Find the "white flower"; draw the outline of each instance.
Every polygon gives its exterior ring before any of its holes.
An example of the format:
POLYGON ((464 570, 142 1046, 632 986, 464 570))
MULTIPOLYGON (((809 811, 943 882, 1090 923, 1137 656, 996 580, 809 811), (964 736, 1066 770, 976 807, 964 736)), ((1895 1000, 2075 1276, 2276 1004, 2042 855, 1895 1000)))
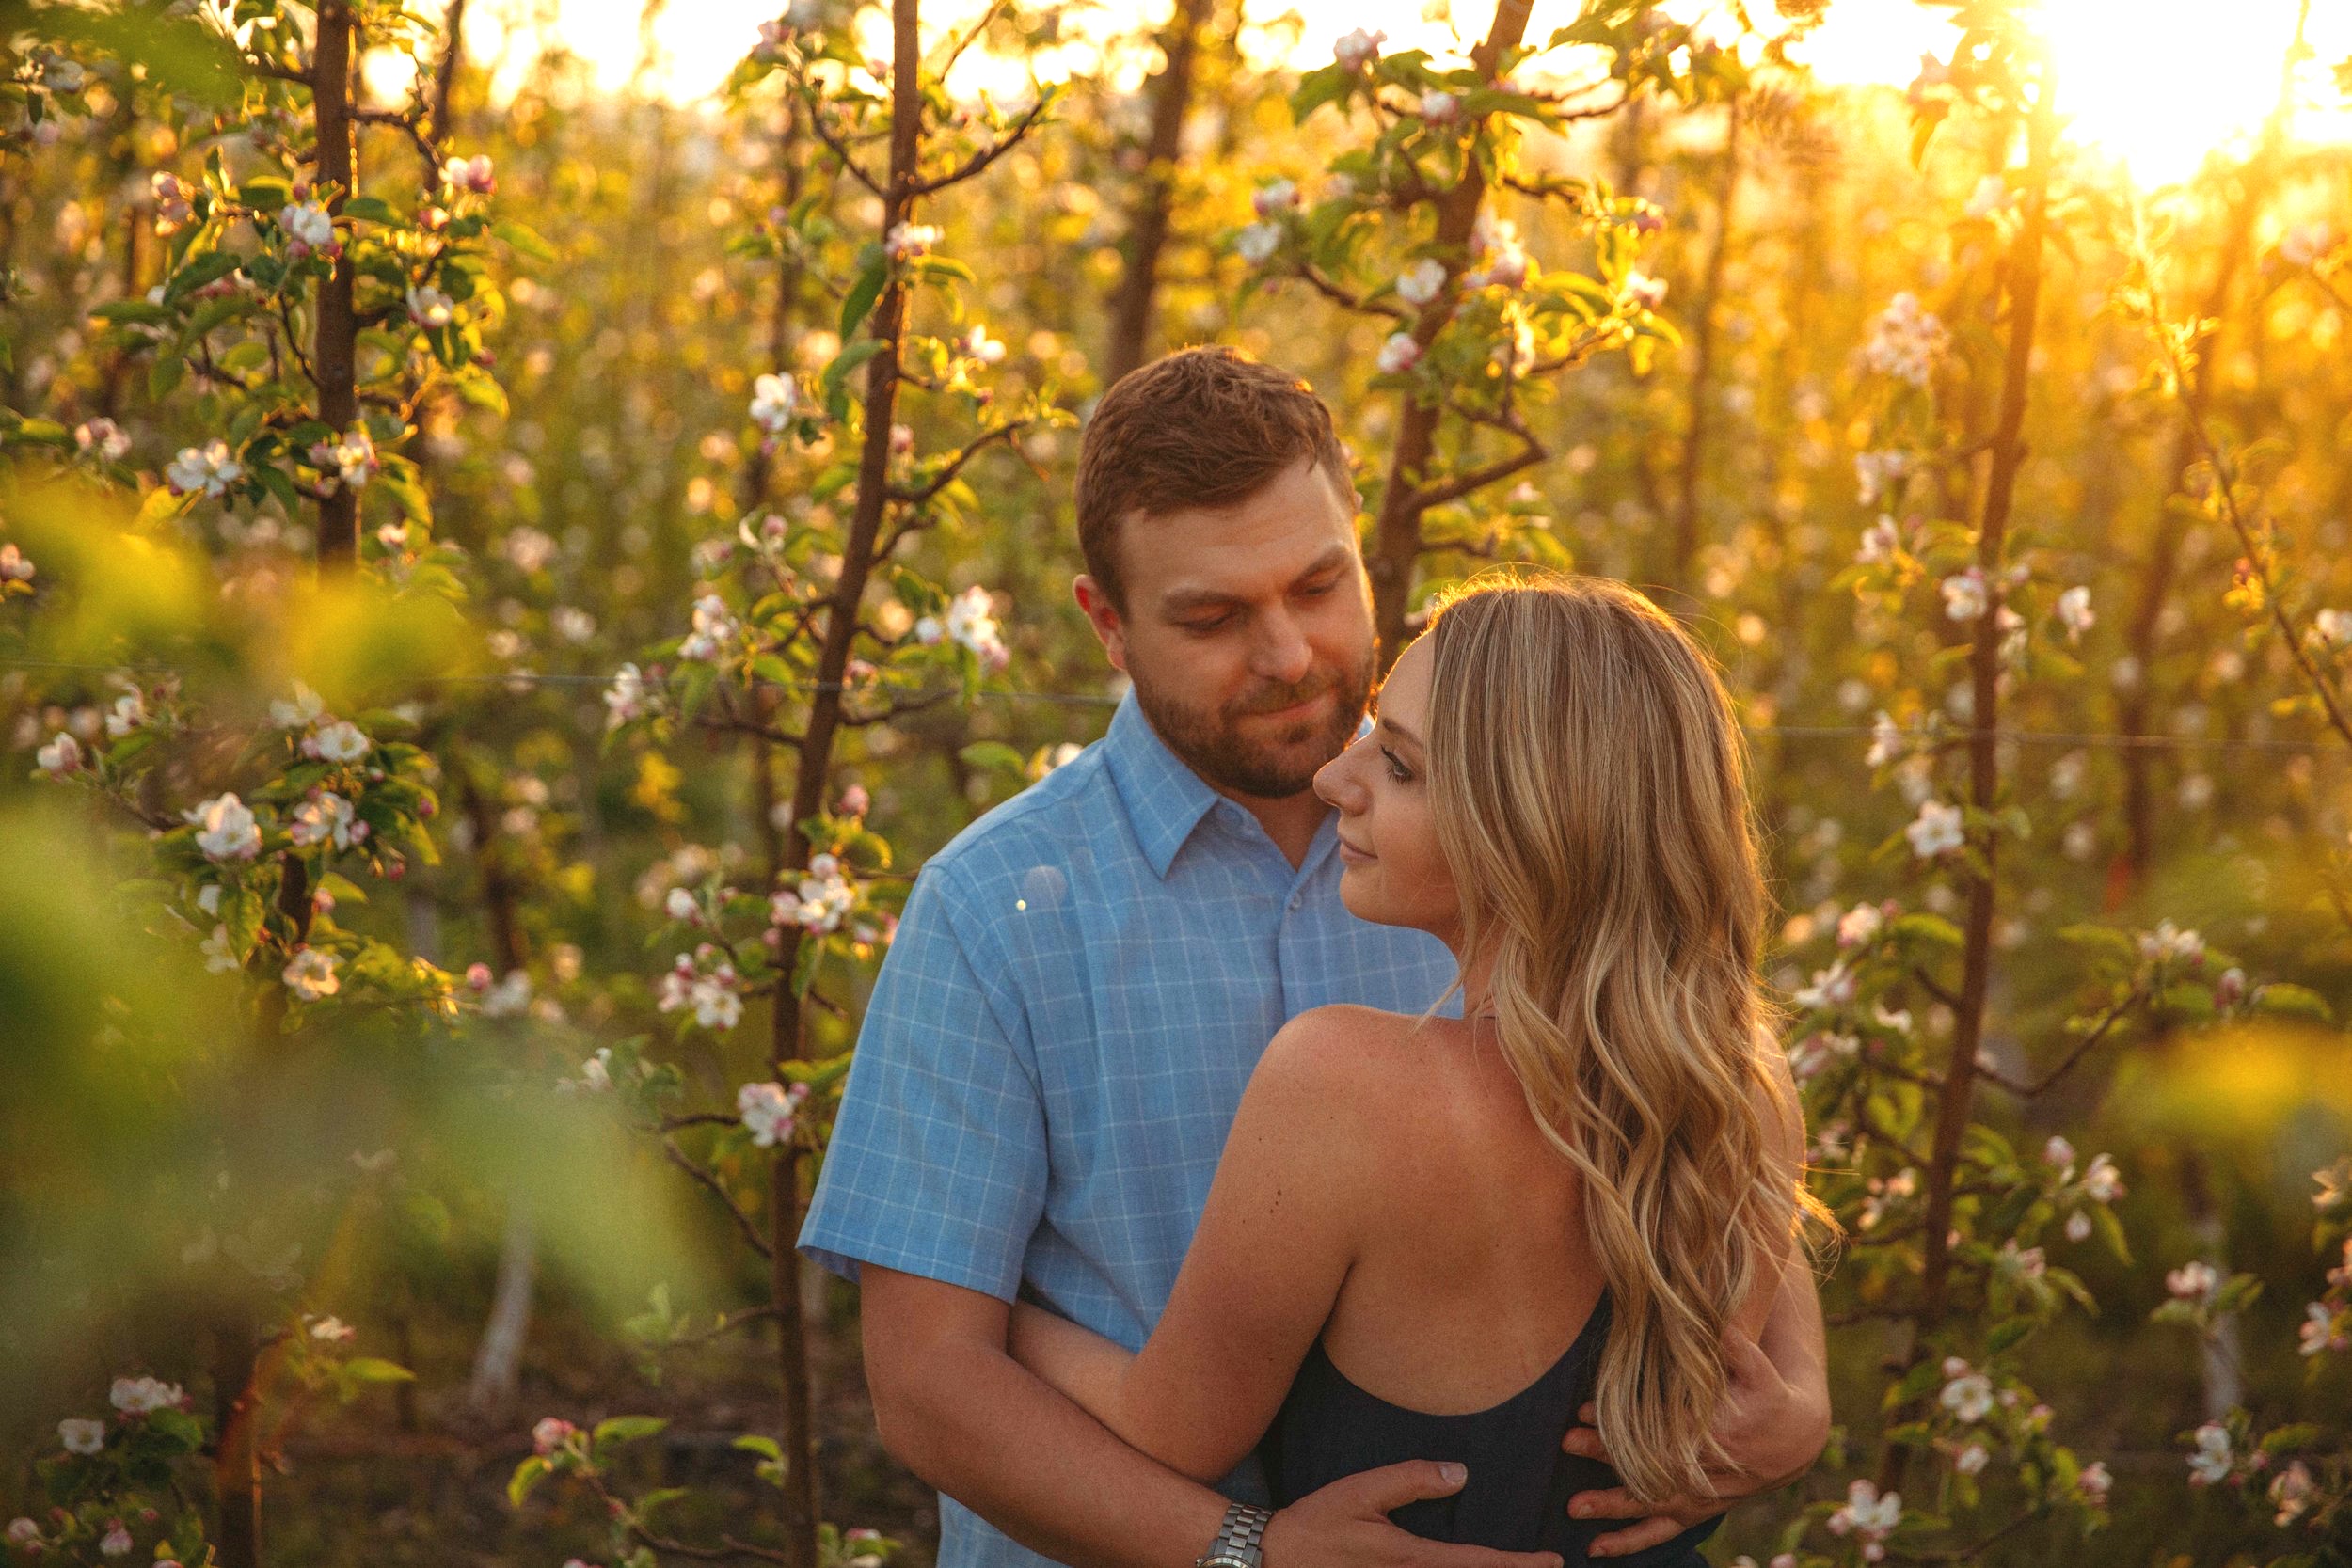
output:
POLYGON ((1388 38, 1384 31, 1358 28, 1341 36, 1334 43, 1334 59, 1343 69, 1350 71, 1360 71, 1379 55, 1380 46, 1388 38))
POLYGON ((2352 646, 2352 612, 2329 608, 2317 610, 2312 619, 2313 630, 2331 649, 2340 650, 2352 646))
POLYGON ((1963 1475, 1973 1476, 1981 1472, 1988 1463, 1989 1453, 1981 1443, 1972 1441, 1958 1451, 1953 1458, 1953 1466, 1956 1472, 1963 1475))
POLYGON ((210 498, 217 498, 245 475, 244 466, 232 455, 227 442, 216 438, 200 447, 184 447, 166 468, 167 483, 175 496, 199 491, 210 498))
POLYGON ((175 1408, 183 1403, 184 1395, 181 1387, 145 1375, 135 1378, 116 1378, 110 1386, 109 1402, 125 1415, 144 1415, 159 1409, 175 1408))
POLYGON ((902 261, 927 254, 941 239, 941 230, 934 226, 912 224, 901 222, 891 229, 885 236, 883 247, 886 257, 893 261, 902 261))
POLYGON ((694 921, 699 913, 699 906, 693 894, 686 888, 676 887, 670 890, 666 897, 665 912, 672 921, 694 921))
POLYGON ((2335 244, 2335 235, 2328 223, 2315 221, 2299 225, 2289 230, 2279 245, 2279 255, 2292 266, 2309 267, 2331 250, 2335 244))
POLYGON ((335 993, 340 990, 340 981, 335 972, 340 961, 336 955, 306 946, 298 949, 281 972, 281 979, 303 1001, 311 1002, 335 993))
POLYGON ((2208 1485, 2226 1480, 2232 1470, 2234 1459, 2231 1436, 2226 1428, 2217 1423, 2207 1422, 2197 1429, 2194 1434, 2196 1449, 2186 1459, 2192 1484, 2208 1485))
POLYGON ((1278 223, 1259 221, 1241 230, 1234 241, 1235 252, 1252 265, 1263 264, 1279 248, 1283 236, 1283 230, 1278 223))
POLYGON ((837 930, 854 908, 855 893, 851 884, 840 873, 837 863, 833 856, 818 856, 794 892, 777 894, 771 901, 772 915, 777 924, 795 925, 811 933, 821 935, 837 930))
POLYGON ((804 1084, 795 1084, 788 1088, 775 1082, 745 1083, 738 1092, 739 1116, 757 1147, 771 1147, 789 1138, 795 1124, 795 1112, 809 1091, 804 1084))
POLYGON ((1932 800, 1921 803, 1917 817, 1904 831, 1916 857, 1928 860, 1964 845, 1963 813, 1959 806, 1932 800))
POLYGON ((331 217, 323 206, 308 201, 288 204, 280 209, 277 217, 278 226, 294 242, 317 250, 333 244, 335 235, 331 217))
POLYGON ((2175 1298, 2201 1302, 2211 1300, 2219 1283, 2218 1272, 2208 1263, 2194 1260, 2167 1273, 2166 1281, 2169 1293, 2175 1298))
POLYGON ((657 999, 658 1011, 668 1012, 691 1007, 697 1023, 704 1027, 723 1030, 732 1028, 741 1018, 741 999, 735 990, 738 977, 731 964, 722 960, 707 974, 697 973, 691 958, 681 954, 675 965, 663 978, 657 999))
POLYGON ((1425 122, 1434 126, 1450 126, 1457 122, 1460 117, 1461 100, 1456 94, 1439 89, 1430 89, 1423 92, 1420 102, 1420 113, 1425 122))
POLYGON ((300 848, 330 841, 337 849, 351 847, 356 815, 350 801, 332 791, 321 791, 315 798, 302 800, 289 813, 288 831, 291 841, 300 848))
POLYGON ((355 1338, 357 1331, 337 1317, 330 1314, 320 1318, 310 1324, 309 1331, 311 1338, 329 1343, 343 1343, 355 1338))
POLYGON ((1836 929, 1837 944, 1843 949, 1864 944, 1874 939, 1884 927, 1884 913, 1878 905, 1861 902, 1840 917, 1836 929))
POLYGON ((1947 618, 1956 622, 1968 622, 1981 619, 1990 606, 1990 591, 1982 568, 1972 566, 1945 579, 1941 586, 1947 618))
POLYGON ((529 973, 519 968, 508 972, 482 995, 481 1009, 485 1016, 496 1018, 515 1016, 526 1010, 530 1004, 532 987, 529 973))
POLYGON ((2072 1242, 2081 1243, 2089 1239, 2093 1229, 2093 1223, 2087 1212, 2078 1211, 2068 1216, 2063 1227, 2065 1236, 2072 1242))
POLYGON ((912 628, 912 634, 918 644, 924 646, 933 646, 942 641, 945 635, 944 627, 936 617, 925 616, 915 621, 912 628))
POLYGON ((1001 639, 998 622, 993 617, 992 600, 987 591, 975 584, 951 601, 946 613, 944 628, 946 637, 973 652, 984 665, 998 666, 1009 660, 1009 652, 1001 639))
POLYGON ((2305 1357, 2315 1356, 2326 1351, 2341 1350, 2352 1345, 2352 1339, 2335 1332, 2333 1314, 2326 1302, 2314 1301, 2307 1305, 2306 1321, 2298 1326, 2299 1353, 2305 1357))
POLYGON ((558 1418, 549 1417, 539 1419, 532 1428, 533 1453, 541 1457, 550 1456, 566 1443, 579 1430, 574 1424, 558 1418))
POLYGON ((1988 174, 1980 178, 1963 210, 1967 219, 1983 219, 2008 203, 2009 194, 2006 182, 2000 175, 1988 174))
POLYGON ((338 483, 356 490, 365 485, 381 465, 372 438, 364 429, 356 427, 349 431, 313 444, 308 451, 311 461, 329 482, 328 489, 338 483))
POLYGON ((1375 364, 1379 373, 1391 375, 1405 373, 1418 364, 1422 355, 1422 349, 1410 333, 1400 331, 1392 334, 1383 341, 1376 356, 1375 364))
POLYGON ((74 434, 77 449, 84 452, 95 451, 105 460, 119 460, 128 454, 132 446, 131 437, 110 419, 102 417, 84 422, 76 427, 74 434))
POLYGON ((494 166, 488 154, 477 154, 470 158, 449 158, 442 167, 442 183, 449 191, 488 195, 495 190, 494 166))
POLYGON ((262 835, 254 816, 233 791, 212 799, 183 813, 183 819, 199 827, 196 841, 201 852, 214 861, 250 860, 259 852, 262 835))
POLYGON ((2081 636, 2096 622, 2096 615, 2090 605, 2090 594, 2088 586, 2077 585, 2067 589, 2058 596, 2056 606, 2056 616, 2068 632, 2070 642, 2079 642, 2081 636))
POLYGON ((234 971, 242 967, 242 963, 230 941, 226 924, 215 924, 212 933, 200 945, 199 951, 205 958, 208 973, 222 973, 234 971))
POLYGON ((95 1454, 103 1449, 105 1434, 104 1423, 100 1420, 85 1418, 66 1418, 57 1423, 60 1441, 69 1452, 85 1455, 95 1454))
POLYGON ((1636 270, 1628 272, 1625 282, 1625 293, 1629 300, 1645 309, 1656 310, 1662 303, 1666 295, 1668 286, 1666 281, 1636 270))
POLYGON ((2282 1528, 2292 1524, 2311 1506, 2315 1489, 2312 1474, 2307 1465, 2301 1460, 2295 1460, 2272 1481, 2268 1496, 2276 1510, 2273 1523, 2282 1528))
POLYGON ((1882 1497, 1872 1481, 1858 1478, 1850 1483, 1848 1502, 1836 1510, 1825 1523, 1834 1535, 1857 1534, 1865 1544, 1864 1556, 1873 1561, 1883 1555, 1880 1543, 1899 1526, 1901 1516, 1900 1494, 1889 1491, 1882 1497))
POLYGON ((797 390, 794 379, 787 372, 759 374, 755 383, 754 396, 749 407, 749 417, 757 427, 771 435, 780 434, 788 424, 796 405, 797 390))
POLYGON ((60 777, 79 769, 83 764, 84 756, 80 743, 70 734, 60 730, 50 742, 40 747, 36 753, 37 768, 54 777, 60 777))
POLYGON ((607 708, 607 730, 615 729, 643 716, 645 709, 647 694, 642 674, 637 666, 631 662, 624 664, 603 694, 603 699, 607 708))
POLYGON ((2093 1203, 2107 1204, 2123 1195, 2125 1188, 2120 1178, 2120 1173, 2107 1154, 2102 1153, 2093 1157, 2082 1179, 2084 1194, 2093 1203))
POLYGON ((1881 710, 1877 715, 1872 727, 1872 742, 1866 758, 1867 765, 1873 768, 1884 766, 1900 755, 1904 738, 1902 730, 1887 712, 1881 710))
POLYGON ((324 715, 323 702, 318 694, 297 680, 294 685, 294 697, 293 701, 272 700, 269 710, 272 722, 281 728, 294 729, 306 727, 324 715))
POLYGON ((29 1517, 20 1516, 9 1522, 5 1532, 5 1538, 11 1545, 24 1546, 40 1540, 40 1532, 38 1524, 29 1517))
POLYGON ((976 324, 959 343, 961 352, 982 364, 992 367, 1001 363, 1007 356, 1007 348, 1004 342, 990 336, 985 325, 976 324))
POLYGON ((1924 388, 1948 343, 1948 335, 1937 317, 1921 309, 1916 296, 1906 291, 1899 293, 1874 322, 1872 338, 1863 351, 1865 362, 1873 371, 1924 388))
POLYGON ((1875 503, 1883 494, 1894 495, 1894 484, 1909 472, 1911 462, 1910 455, 1902 451, 1891 451, 1857 452, 1854 461, 1858 488, 1858 503, 1867 506, 1875 503))
POLYGON ((1882 514, 1877 521, 1865 530, 1861 537, 1856 556, 1857 563, 1868 565, 1889 564, 1900 551, 1901 540, 1899 530, 1891 515, 1882 514))
POLYGON ((2112 1478, 2103 1461, 2095 1461, 2079 1471, 2076 1481, 2076 1487, 2090 1503, 2104 1506, 2112 1486, 2112 1478))
POLYGON ((1939 1402, 1961 1421, 1970 1423, 1979 1420, 1992 1410, 1994 1403, 1992 1386, 1988 1378, 1981 1373, 1970 1372, 1948 1381, 1941 1392, 1939 1402))
POLYGON ((1810 984, 1795 992, 1792 1000, 1800 1009, 1814 1011, 1851 1005, 1857 993, 1858 980, 1841 962, 1815 974, 1810 984))
POLYGON ((111 1557, 119 1557, 127 1554, 133 1549, 134 1540, 128 1528, 118 1519, 111 1519, 98 1544, 101 1554, 111 1557))
POLYGON ((372 747, 371 739, 351 721, 338 720, 323 726, 305 737, 300 748, 304 754, 316 759, 339 763, 354 762, 366 754, 372 747))
POLYGON ((2138 949, 2143 958, 2155 961, 2179 961, 2193 964, 2201 962, 2204 953, 2204 944, 2200 933, 2193 929, 2181 929, 2169 919, 2161 922, 2153 932, 2142 933, 2138 940, 2138 949))
POLYGON ((456 318, 456 304, 450 295, 437 288, 428 285, 410 287, 406 292, 407 309, 412 322, 422 329, 435 330, 451 326, 456 318))
POLYGON ((127 736, 144 724, 147 717, 142 695, 135 689, 119 695, 103 721, 108 736, 118 738, 127 736))
POLYGON ((581 1063, 581 1084, 592 1092, 602 1092, 612 1088, 610 1070, 611 1047, 602 1047, 592 1056, 581 1063))
POLYGON ((2071 1172, 2076 1154, 2074 1146, 2061 1135, 2054 1135, 2046 1141, 2042 1155, 2043 1162, 2061 1170, 2061 1179, 2071 1172))
POLYGON ((1397 295, 1407 304, 1417 307, 1424 305, 1437 296, 1447 279, 1445 264, 1434 258, 1424 258, 1406 269, 1399 277, 1395 286, 1397 295))
POLYGON ((33 562, 23 554, 19 546, 12 543, 0 544, 0 581, 30 581, 37 574, 37 567, 33 562))
POLYGON ((1253 208, 1260 218, 1270 218, 1281 211, 1295 207, 1298 203, 1298 189, 1295 182, 1288 179, 1277 179, 1258 188, 1252 197, 1253 208))
POLYGON ((716 663, 725 644, 734 640, 739 628, 729 613, 723 601, 715 594, 707 594, 696 600, 691 614, 693 630, 678 648, 679 657, 716 663))

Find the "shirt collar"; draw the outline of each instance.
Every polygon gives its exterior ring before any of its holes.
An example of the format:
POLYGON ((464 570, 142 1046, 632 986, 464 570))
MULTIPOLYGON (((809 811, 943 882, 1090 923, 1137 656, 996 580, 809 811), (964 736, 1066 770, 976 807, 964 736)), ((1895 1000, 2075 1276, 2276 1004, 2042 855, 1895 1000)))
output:
POLYGON ((1107 764, 1141 847, 1156 877, 1165 879, 1176 854, 1220 796, 1168 748, 1143 714, 1132 689, 1120 700, 1104 739, 1107 764))

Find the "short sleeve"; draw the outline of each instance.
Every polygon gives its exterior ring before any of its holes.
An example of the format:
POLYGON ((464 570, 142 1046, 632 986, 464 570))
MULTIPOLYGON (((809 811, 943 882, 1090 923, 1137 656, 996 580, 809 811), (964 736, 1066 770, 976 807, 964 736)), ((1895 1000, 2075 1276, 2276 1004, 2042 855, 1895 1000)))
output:
POLYGON ((1046 1195, 1047 1155, 1041 1098, 1028 1060, 1025 1022, 1002 963, 969 952, 951 916, 956 895, 938 866, 918 878, 870 999, 819 1180, 798 1239, 800 1251, 850 1279, 866 1261, 1013 1300, 1046 1195))

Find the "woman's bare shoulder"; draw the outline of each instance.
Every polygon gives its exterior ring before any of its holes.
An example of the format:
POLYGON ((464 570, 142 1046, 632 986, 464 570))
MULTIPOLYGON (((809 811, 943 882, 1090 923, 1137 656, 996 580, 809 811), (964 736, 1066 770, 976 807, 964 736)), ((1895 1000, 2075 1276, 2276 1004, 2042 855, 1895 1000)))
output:
POLYGON ((1272 1087, 1349 1106, 1361 1114, 1388 1117, 1427 1092, 1456 1053, 1446 1049, 1462 1027, 1458 1020, 1393 1012, 1355 1005, 1336 1004, 1311 1008, 1294 1017, 1278 1033, 1259 1065, 1258 1076, 1272 1087))

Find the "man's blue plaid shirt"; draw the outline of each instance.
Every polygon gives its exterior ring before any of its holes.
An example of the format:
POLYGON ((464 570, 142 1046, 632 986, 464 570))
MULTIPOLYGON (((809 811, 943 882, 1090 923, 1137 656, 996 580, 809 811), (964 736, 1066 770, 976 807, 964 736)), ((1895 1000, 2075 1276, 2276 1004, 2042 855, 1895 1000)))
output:
MULTIPOLYGON (((1130 694, 1102 741, 961 833, 922 869, 870 1000, 836 1128, 799 1243, 806 1254, 850 1277, 864 1261, 1013 1299, 1025 1281, 1053 1309, 1129 1347, 1140 1346, 1168 1300, 1245 1085, 1264 1046, 1291 1016, 1333 1002, 1417 1013, 1439 998, 1454 974, 1451 954, 1428 935, 1359 922, 1341 905, 1333 820, 1325 819, 1296 871, 1246 809, 1219 796, 1163 744, 1130 694)), ((943 1497, 940 1568, 1034 1568, 1045 1561, 943 1497)), ((1263 1501, 1263 1480, 1249 1464, 1224 1483, 1229 1496, 1263 1501)))

